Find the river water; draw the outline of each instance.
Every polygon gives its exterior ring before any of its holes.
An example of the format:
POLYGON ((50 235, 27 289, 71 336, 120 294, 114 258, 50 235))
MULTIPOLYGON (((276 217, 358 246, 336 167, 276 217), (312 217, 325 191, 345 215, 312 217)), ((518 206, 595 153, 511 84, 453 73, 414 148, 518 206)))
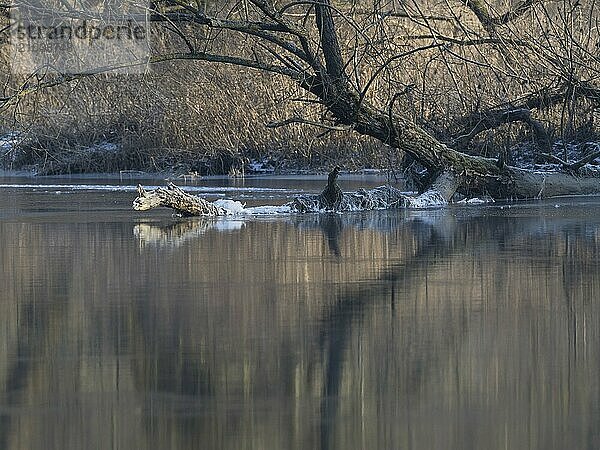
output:
MULTIPOLYGON (((506 204, 457 205, 436 209, 353 213, 231 217, 223 219, 179 219, 165 209, 139 213, 130 209, 135 194, 132 180, 2 178, 0 184, 0 449, 594 449, 600 448, 600 197, 567 198, 506 204)), ((281 204, 293 194, 321 189, 324 177, 235 180, 218 179, 200 180, 191 188, 207 197, 241 199, 251 204, 281 204)), ((381 179, 341 179, 344 189, 380 184, 381 179)))

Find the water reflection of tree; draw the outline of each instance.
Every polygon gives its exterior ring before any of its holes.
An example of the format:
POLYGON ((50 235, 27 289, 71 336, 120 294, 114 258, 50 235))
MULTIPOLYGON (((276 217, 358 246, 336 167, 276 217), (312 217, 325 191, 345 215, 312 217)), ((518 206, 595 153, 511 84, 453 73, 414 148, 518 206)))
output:
MULTIPOLYGON (((319 422, 320 448, 327 448, 340 442, 339 428, 348 429, 343 425, 345 418, 339 413, 343 408, 339 403, 345 400, 341 394, 341 387, 348 373, 344 371, 350 341, 353 335, 363 329, 363 322, 386 301, 395 308, 403 308, 398 302, 397 290, 410 291, 412 285, 423 284, 423 275, 429 270, 436 270, 437 261, 448 259, 473 252, 475 248, 484 245, 486 252, 492 254, 515 240, 519 245, 525 240, 536 245, 523 246, 523 253, 552 252, 552 245, 545 247, 543 242, 548 239, 546 235, 527 237, 530 231, 538 228, 534 220, 530 222, 531 230, 523 229, 523 224, 506 223, 499 228, 490 227, 486 220, 474 219, 469 222, 467 227, 458 227, 446 221, 441 229, 419 222, 412 222, 411 237, 417 241, 412 254, 400 263, 394 264, 382 271, 377 279, 366 280, 362 285, 339 289, 334 300, 325 307, 321 318, 316 321, 321 325, 315 335, 319 336, 317 358, 307 365, 313 369, 308 371, 309 378, 320 381, 320 418, 319 422), (311 375, 311 371, 323 372, 311 375)), ((447 322, 461 325, 456 329, 441 322, 443 340, 436 343, 440 350, 432 355, 418 355, 407 352, 408 358, 404 359, 405 371, 400 375, 405 390, 403 399, 408 403, 418 404, 420 394, 432 379, 445 370, 447 352, 458 346, 468 330, 468 321, 452 318, 447 322)), ((341 217, 336 217, 336 242, 341 234, 341 217)), ((330 226, 331 220, 320 221, 315 219, 316 224, 322 229, 330 226)), ((353 217, 350 226, 355 226, 358 219, 353 217)), ((359 218, 359 222, 364 224, 364 218, 359 218)), ((332 236, 325 233, 328 241, 332 236)), ((339 251, 331 251, 339 256, 339 251)), ((339 249, 339 241, 335 247, 339 249)), ((420 337, 429 333, 424 332, 420 337)))
MULTIPOLYGON (((194 236, 185 231, 186 238, 162 262, 165 272, 158 280, 148 279, 143 267, 154 254, 152 247, 140 248, 134 240, 115 242, 109 250, 101 246, 107 240, 91 225, 63 242, 66 261, 70 251, 82 244, 78 258, 48 274, 40 270, 41 283, 33 298, 10 283, 6 286, 23 319, 34 310, 35 320, 22 320, 15 334, 18 358, 2 368, 6 406, 18 406, 32 396, 47 396, 65 367, 49 362, 65 348, 75 351, 74 364, 89 364, 90 350, 83 351, 64 334, 75 329, 74 338, 86 338, 92 347, 99 344, 101 360, 116 358, 121 373, 115 377, 117 388, 138 391, 130 407, 142 409, 131 421, 143 418, 144 439, 166 448, 169 442, 189 446, 232 447, 243 438, 258 444, 271 435, 273 447, 337 447, 358 442, 397 443, 424 436, 422 418, 427 416, 443 429, 450 419, 419 411, 434 393, 453 388, 456 401, 475 395, 476 386, 451 371, 462 371, 473 345, 469 336, 473 331, 473 304, 458 301, 462 286, 439 287, 449 270, 475 278, 469 264, 492 264, 497 270, 494 279, 482 280, 478 289, 502 303, 503 295, 536 308, 542 297, 513 290, 509 281, 527 268, 537 254, 542 265, 556 257, 563 273, 556 281, 571 293, 567 338, 570 349, 568 378, 556 385, 556 396, 587 397, 585 417, 595 417, 598 394, 597 382, 580 385, 587 374, 599 371, 585 355, 598 332, 590 331, 590 322, 598 318, 597 310, 587 302, 591 293, 598 292, 598 242, 568 225, 537 235, 538 219, 493 221, 483 217, 453 218, 452 214, 433 212, 403 215, 373 214, 335 217, 334 231, 322 238, 323 248, 314 243, 320 222, 254 222, 247 223, 243 232, 222 239, 215 232, 194 236), (281 269, 282 286, 266 287, 262 291, 280 299, 274 304, 213 304, 206 310, 188 302, 210 302, 202 292, 204 282, 222 272, 222 265, 209 269, 196 260, 196 255, 251 251, 257 264, 289 242, 289 253, 280 256, 303 254, 297 246, 312 246, 305 260, 312 260, 321 247, 336 256, 328 240, 335 235, 337 254, 346 257, 353 251, 363 251, 357 261, 373 254, 372 264, 341 268, 341 273, 304 292, 290 290, 294 280, 281 269), (98 266, 107 284, 131 283, 130 300, 107 309, 104 298, 82 302, 78 289, 78 265, 92 267, 97 261, 113 263, 113 269, 98 266), (190 283, 198 276, 204 277, 184 305, 172 296, 168 279, 190 283), (272 249, 259 249, 241 235, 262 232, 271 241, 272 249), (310 311, 300 315, 294 310, 297 301, 281 304, 290 291, 310 311), (243 333, 267 324, 272 340, 243 333), (171 262, 180 271, 179 258, 189 261, 189 273, 181 274, 169 270, 171 262), (362 401, 364 408, 362 423, 348 410, 362 401), (502 250, 515 256, 507 268, 506 261, 495 257, 502 250), (385 418, 399 420, 398 430, 390 430, 385 418), (280 313, 298 317, 297 323, 282 321, 280 313), (319 303, 312 304, 309 299, 321 290, 319 303), (276 319, 260 316, 272 308, 276 319), (357 400, 361 376, 365 393, 357 400), (309 236, 302 241, 292 227, 309 236), (403 410, 377 411, 390 405, 403 410), (58 286, 69 287, 63 292, 52 291, 58 286), (380 354, 365 349, 388 350, 380 354), (352 248, 357 241, 365 248, 352 248), (40 298, 50 300, 41 307, 40 298), (97 242, 89 243, 90 232, 97 242), (373 406, 373 397, 382 403, 373 406)), ((6 449, 15 441, 15 427, 29 422, 5 416, 0 429, 6 449)), ((529 395, 552 412, 553 398, 529 385, 529 395)), ((41 230, 39 247, 55 238, 49 230, 41 230)), ((548 380, 551 369, 533 368, 540 381, 548 380)), ((321 261, 308 269, 311 281, 323 266, 321 261)), ((52 426, 38 426, 35 435, 40 439, 52 426)), ((163 245, 175 244, 179 234, 171 232, 163 245)), ((579 424, 583 433, 592 433, 593 422, 579 424)), ((557 338, 556 355, 566 354, 557 338)), ((224 298, 234 291, 223 285, 224 298)), ((513 424, 499 414, 498 422, 513 424)), ((45 267, 42 254, 37 268, 45 267)), ((222 264, 233 264, 234 259, 224 259, 222 264)), ((143 430, 130 426, 133 435, 143 430)), ((482 309, 499 307, 490 303, 482 309)), ((536 362, 547 361, 538 354, 536 362)), ((538 443, 547 442, 535 435, 538 443)))
MULTIPOLYGON (((488 252, 499 251, 507 242, 528 240, 530 245, 524 246, 522 253, 531 253, 530 257, 546 252, 554 252, 554 243, 545 248, 544 243, 548 236, 544 234, 522 239, 536 227, 533 222, 531 231, 513 226, 505 226, 495 231, 492 247, 497 245, 497 249, 490 248, 490 228, 485 221, 475 220, 471 227, 455 229, 456 233, 448 233, 448 229, 444 228, 445 237, 439 237, 434 227, 427 238, 421 240, 416 253, 401 264, 394 264, 383 272, 376 284, 372 282, 338 294, 337 302, 327 312, 323 327, 322 351, 326 354, 327 361, 324 378, 321 413, 321 448, 328 448, 340 442, 340 436, 335 436, 334 430, 344 419, 340 415, 342 398, 340 392, 344 376, 343 366, 347 359, 348 343, 353 332, 362 329, 362 323, 379 302, 391 301, 392 309, 398 305, 394 288, 399 286, 406 291, 422 282, 421 277, 435 266, 437 260, 452 258, 453 254, 470 254, 473 248, 484 243, 488 252)), ((408 403, 418 403, 419 391, 431 381, 431 376, 439 374, 446 362, 440 358, 457 345, 468 332, 468 321, 452 321, 461 325, 457 328, 452 328, 443 323, 438 324, 445 329, 445 342, 437 343, 443 350, 432 357, 425 355, 405 359, 402 385, 406 387, 404 401, 408 403)), ((573 286, 567 286, 569 279, 563 266, 563 277, 566 291, 565 295, 568 305, 569 374, 572 370, 571 347, 576 348, 577 323, 574 317, 580 305, 572 306, 573 286)), ((580 239, 582 233, 573 233, 581 251, 575 254, 565 253, 568 257, 566 261, 589 265, 590 257, 599 249, 592 242, 580 239), (587 252, 587 257, 580 258, 587 252)), ((572 276, 589 277, 595 272, 580 267, 576 270, 565 270, 572 276)), ((568 388, 573 386, 569 375, 568 388)), ((564 235, 567 246, 569 233, 564 235)), ((582 296, 576 296, 580 303, 582 296)), ((593 265, 598 266, 597 260, 593 265)))
MULTIPOLYGON (((321 407, 321 425, 320 440, 321 448, 326 449, 335 446, 332 430, 336 425, 340 399, 340 391, 343 380, 343 367, 349 340, 354 328, 360 328, 361 323, 369 313, 370 308, 376 307, 378 302, 389 302, 395 308, 397 304, 394 287, 401 282, 404 289, 409 289, 412 284, 422 282, 421 278, 425 270, 439 257, 447 253, 449 249, 444 240, 439 238, 434 228, 416 226, 414 232, 419 243, 414 254, 401 263, 393 265, 384 271, 376 282, 367 283, 354 289, 339 291, 336 303, 325 311, 322 329, 320 335, 321 350, 325 355, 326 360, 321 407)), ((437 362, 428 360, 406 361, 409 373, 404 381, 408 395, 416 392, 419 386, 427 376, 427 372, 437 362)), ((446 344, 449 348, 455 338, 449 336, 446 344)))

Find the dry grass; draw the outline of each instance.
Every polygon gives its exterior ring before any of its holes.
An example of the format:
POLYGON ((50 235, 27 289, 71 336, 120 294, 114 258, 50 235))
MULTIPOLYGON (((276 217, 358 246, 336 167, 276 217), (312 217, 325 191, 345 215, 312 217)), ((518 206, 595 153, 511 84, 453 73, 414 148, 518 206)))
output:
MULTIPOLYGON (((264 124, 295 116, 318 120, 325 114, 319 106, 293 100, 308 98, 288 79, 232 67, 180 61, 160 64, 144 75, 101 75, 38 92, 22 100, 20 104, 2 117, 2 130, 18 130, 24 137, 19 154, 11 156, 10 163, 16 166, 36 165, 41 173, 107 171, 128 169, 196 171, 200 173, 226 173, 231 167, 250 159, 269 160, 279 168, 300 167, 324 167, 342 163, 346 168, 383 167, 396 163, 401 154, 390 160, 390 149, 350 131, 324 134, 322 129, 297 125, 271 129, 264 124), (118 151, 106 151, 93 146, 105 142, 118 144, 118 151)), ((386 109, 393 94, 403 91, 394 104, 444 142, 461 132, 461 117, 518 99, 540 90, 556 86, 576 76, 578 80, 595 80, 600 75, 597 48, 600 44, 597 33, 590 25, 599 19, 591 1, 567 3, 572 7, 568 15, 555 4, 543 5, 497 31, 501 39, 526 42, 528 46, 500 44, 468 45, 455 44, 418 51, 390 63, 377 77, 365 97, 372 103, 386 109)), ((487 36, 472 12, 464 6, 428 0, 419 4, 427 14, 450 18, 442 21, 386 17, 370 14, 371 3, 338 4, 360 28, 360 34, 340 20, 340 37, 349 62, 348 72, 363 85, 387 58, 438 41, 440 36, 461 41, 487 36)), ((533 111, 535 118, 546 124, 553 137, 565 141, 599 139, 600 125, 593 115, 600 102, 570 98, 558 105, 533 111)), ((468 150, 494 156, 501 149, 530 138, 527 128, 514 123, 480 135, 468 150)), ((250 43, 221 37, 213 39, 213 45, 242 53, 252 47, 250 43)), ((501 0, 486 5, 495 16, 511 7, 511 3, 501 0)), ((380 3, 377 10, 404 11, 404 6, 380 3)), ((156 47, 178 45, 169 37, 161 36, 156 47)))
POLYGON ((15 166, 37 165, 39 173, 88 172, 134 169, 153 171, 177 170, 204 173, 227 173, 234 162, 246 159, 268 160, 282 169, 294 167, 326 167, 340 162, 350 169, 383 165, 387 151, 380 143, 362 138, 353 132, 333 132, 321 137, 322 129, 297 125, 272 129, 265 127, 267 123, 295 115, 311 116, 320 113, 314 106, 298 104, 289 100, 298 89, 287 80, 271 77, 260 73, 199 63, 174 62, 159 66, 146 75, 115 76, 105 75, 45 90, 24 100, 13 115, 4 119, 4 130, 18 130, 25 135, 18 157, 11 163, 15 166), (94 145, 105 142, 117 144, 121 149, 116 152, 94 150, 94 145))

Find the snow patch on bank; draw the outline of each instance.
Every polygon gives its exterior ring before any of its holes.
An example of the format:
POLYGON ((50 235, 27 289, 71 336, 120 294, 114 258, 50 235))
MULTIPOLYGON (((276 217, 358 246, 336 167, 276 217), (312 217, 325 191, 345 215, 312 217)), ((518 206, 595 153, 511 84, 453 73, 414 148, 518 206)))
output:
POLYGON ((11 165, 17 161, 19 154, 19 149, 18 147, 21 142, 23 138, 21 133, 15 131, 11 131, 0 136, 0 168, 6 164, 11 165))
POLYGON ((19 140, 20 136, 19 132, 10 132, 0 136, 0 151, 6 152, 12 150, 19 140))
MULTIPOLYGON (((510 163, 514 166, 528 170, 547 172, 563 171, 563 166, 557 161, 553 161, 539 162, 540 157, 539 152, 532 143, 524 142, 514 146, 509 150, 512 157, 510 163)), ((600 142, 592 142, 570 143, 559 140, 554 143, 550 152, 554 156, 570 164, 580 160, 586 156, 596 152, 600 151, 600 142)), ((599 156, 583 166, 582 170, 592 173, 600 172, 600 156, 599 156)))
POLYGON ((274 173, 275 169, 274 165, 268 159, 264 159, 260 160, 252 159, 247 165, 248 172, 258 174, 265 174, 274 173))
POLYGON ((121 149, 121 145, 106 141, 102 141, 84 149, 88 153, 118 153, 121 149))

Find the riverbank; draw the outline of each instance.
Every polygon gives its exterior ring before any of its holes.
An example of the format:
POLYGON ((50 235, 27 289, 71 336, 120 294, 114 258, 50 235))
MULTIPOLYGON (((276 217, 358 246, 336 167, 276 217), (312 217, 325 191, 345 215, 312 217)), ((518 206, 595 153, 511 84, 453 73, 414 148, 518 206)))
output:
MULTIPOLYGON (((35 176, 49 176, 83 174, 112 174, 119 177, 148 176, 171 180, 194 180, 202 177, 224 175, 234 178, 256 175, 326 174, 333 166, 340 166, 346 173, 388 173, 388 176, 397 177, 402 170, 403 152, 370 141, 360 142, 351 141, 349 145, 340 145, 321 149, 317 152, 272 150, 268 152, 215 150, 211 153, 179 149, 133 149, 106 140, 90 146, 61 146, 40 148, 32 144, 33 140, 25 134, 14 132, 0 134, 0 171, 35 176)), ((600 141, 573 142, 565 143, 557 141, 549 155, 540 155, 531 143, 525 142, 517 143, 505 152, 504 163, 531 170, 556 171, 569 169, 569 165, 585 159, 585 164, 578 165, 577 170, 596 171, 600 170, 600 141)))
POLYGON ((137 172, 158 174, 172 178, 193 178, 216 175, 227 175, 235 177, 257 174, 321 173, 329 171, 332 166, 338 165, 349 171, 372 170, 383 170, 399 167, 402 154, 370 141, 360 143, 350 139, 347 143, 305 152, 303 148, 293 151, 275 150, 262 152, 246 149, 235 152, 216 149, 210 153, 185 149, 148 149, 128 147, 120 143, 102 141, 90 146, 79 146, 52 145, 40 147, 35 139, 17 132, 10 132, 0 136, 0 170, 11 171, 20 171, 41 176, 95 173, 120 173, 137 172))

